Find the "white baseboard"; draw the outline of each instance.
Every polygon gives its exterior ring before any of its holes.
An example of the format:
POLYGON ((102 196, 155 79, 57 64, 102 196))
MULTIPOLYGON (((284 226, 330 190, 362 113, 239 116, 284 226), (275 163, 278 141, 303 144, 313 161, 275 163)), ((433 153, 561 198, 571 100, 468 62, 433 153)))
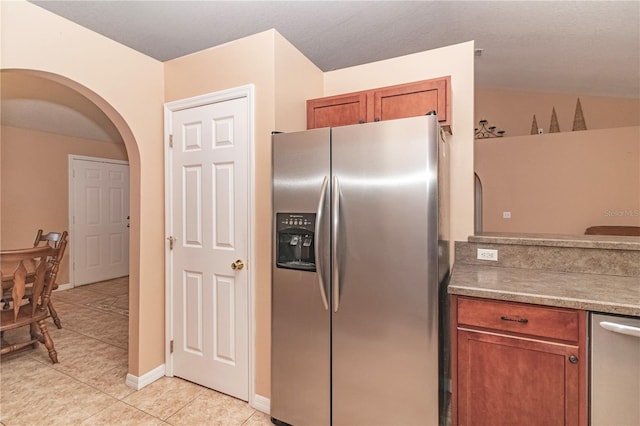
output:
POLYGON ((270 414, 270 399, 267 398, 263 396, 256 394, 255 394, 253 398, 253 400, 252 407, 266 414, 270 414))
POLYGON ((74 286, 70 283, 67 283, 63 284, 59 284, 57 289, 53 291, 58 291, 72 289, 73 287, 74 286))
MULTIPOLYGON (((165 376, 165 365, 163 364, 139 377, 127 373, 126 380, 126 385, 134 389, 139 390, 159 379, 165 376)), ((266 414, 270 414, 270 399, 267 398, 261 395, 255 394, 251 406, 256 409, 266 414)))
POLYGON ((141 389, 155 381, 165 376, 165 365, 163 364, 146 373, 139 377, 135 376, 131 374, 127 374, 126 379, 126 385, 137 390, 141 389))

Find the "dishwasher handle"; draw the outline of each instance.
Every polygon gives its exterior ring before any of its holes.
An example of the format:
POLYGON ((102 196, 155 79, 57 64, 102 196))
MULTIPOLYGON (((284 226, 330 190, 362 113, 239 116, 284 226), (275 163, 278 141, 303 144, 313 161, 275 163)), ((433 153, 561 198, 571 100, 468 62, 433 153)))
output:
POLYGON ((603 321, 598 324, 605 329, 617 333, 623 334, 640 338, 640 327, 635 327, 616 323, 605 321, 603 321))

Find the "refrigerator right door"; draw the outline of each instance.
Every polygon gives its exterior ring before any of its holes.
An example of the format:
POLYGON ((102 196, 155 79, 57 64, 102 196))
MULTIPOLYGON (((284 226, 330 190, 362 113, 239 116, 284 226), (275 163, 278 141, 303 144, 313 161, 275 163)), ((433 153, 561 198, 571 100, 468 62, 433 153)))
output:
POLYGON ((438 198, 437 189, 438 128, 436 116, 426 116, 362 125, 332 128, 332 243, 333 247, 332 296, 332 425, 397 425, 438 424, 438 198))

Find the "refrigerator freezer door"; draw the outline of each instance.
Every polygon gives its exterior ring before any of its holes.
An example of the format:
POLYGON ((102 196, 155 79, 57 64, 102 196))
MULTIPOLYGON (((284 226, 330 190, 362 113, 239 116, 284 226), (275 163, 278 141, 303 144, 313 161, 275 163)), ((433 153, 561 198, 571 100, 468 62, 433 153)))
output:
POLYGON ((438 424, 438 327, 437 304, 438 281, 437 156, 437 124, 435 115, 332 129, 332 169, 340 191, 332 197, 339 197, 339 229, 335 230, 339 267, 338 308, 332 319, 332 389, 333 425, 399 425, 438 424))
MULTIPOLYGON (((272 337, 271 382, 271 417, 293 425, 330 425, 330 316, 328 304, 330 278, 329 261, 329 222, 330 190, 326 189, 322 201, 321 194, 325 182, 329 181, 330 167, 330 129, 319 129, 311 131, 273 135, 273 230, 277 229, 275 222, 278 213, 316 214, 314 241, 316 271, 310 271, 280 268, 272 260, 272 337), (319 280, 319 273, 323 273, 324 281, 319 280), (319 285, 324 283, 324 293, 319 285)), ((273 253, 276 253, 276 235, 272 235, 273 253)), ((296 224, 301 219, 292 219, 296 224)), ((304 249, 304 240, 299 245, 304 249)))

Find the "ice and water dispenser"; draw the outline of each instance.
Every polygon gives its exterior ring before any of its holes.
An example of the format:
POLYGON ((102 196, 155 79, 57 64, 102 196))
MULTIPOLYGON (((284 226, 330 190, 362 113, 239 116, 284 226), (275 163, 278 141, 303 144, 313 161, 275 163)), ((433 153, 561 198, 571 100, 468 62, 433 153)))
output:
POLYGON ((315 243, 314 238, 316 214, 306 213, 276 213, 276 236, 277 240, 276 251, 276 266, 282 268, 309 271, 316 271, 314 246, 315 248, 315 243))

